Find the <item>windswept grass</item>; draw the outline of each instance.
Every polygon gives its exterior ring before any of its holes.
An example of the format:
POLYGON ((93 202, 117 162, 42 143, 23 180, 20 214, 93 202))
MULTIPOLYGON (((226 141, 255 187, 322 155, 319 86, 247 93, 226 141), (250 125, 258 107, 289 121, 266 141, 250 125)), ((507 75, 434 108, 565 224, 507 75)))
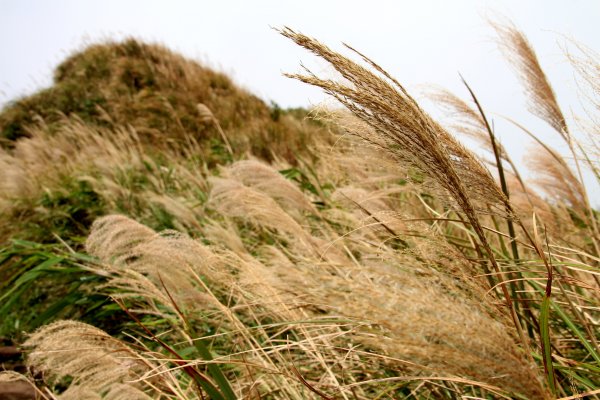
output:
MULTIPOLYGON (((456 117, 456 124, 446 127, 432 119, 402 85, 367 57, 349 47, 359 62, 335 52, 314 39, 285 27, 280 33, 330 63, 342 79, 322 79, 309 71, 289 76, 323 89, 346 108, 313 112, 323 121, 313 127, 318 134, 307 142, 292 113, 285 115, 293 140, 258 150, 242 146, 269 126, 282 126, 280 109, 260 128, 219 108, 210 103, 211 96, 193 99, 194 110, 164 107, 181 121, 192 115, 215 135, 207 139, 183 123, 177 139, 165 146, 125 109, 108 108, 114 125, 86 121, 84 115, 52 120, 50 113, 0 153, 1 213, 19 224, 0 224, 2 239, 17 237, 21 228, 40 242, 53 242, 50 233, 60 231, 62 251, 18 241, 4 251, 6 268, 0 269, 15 284, 3 294, 12 301, 36 279, 63 264, 90 282, 98 299, 112 298, 111 305, 93 309, 88 292, 71 291, 75 303, 99 318, 89 320, 67 307, 64 317, 81 319, 56 321, 33 332, 25 343, 28 367, 42 375, 31 382, 45 398, 362 399, 407 398, 573 398, 597 395, 600 382, 598 315, 600 295, 597 218, 581 178, 581 168, 594 166, 593 155, 583 154, 532 49, 519 31, 510 26, 497 28, 507 47, 513 50, 536 114, 546 120, 566 141, 579 162, 573 165, 529 131, 540 150, 537 161, 543 193, 524 180, 491 128, 485 111, 466 82, 471 97, 467 102, 443 90, 432 97, 456 117), (462 133, 478 138, 494 157, 487 165, 457 140, 462 133), (99 328, 111 311, 123 328, 111 335, 99 328), (213 139, 222 143, 217 158, 199 157, 213 139)), ((149 73, 131 77, 134 85, 163 87, 161 74, 175 74, 173 65, 185 66, 181 84, 195 86, 204 76, 192 65, 161 49, 137 44, 130 58, 118 58, 123 68, 132 63, 149 73)), ((89 56, 132 49, 128 41, 121 46, 95 47, 85 56, 68 60, 57 72, 61 78, 89 56)), ((577 63, 583 77, 592 80, 587 63, 577 63)), ((109 80, 132 75, 96 71, 109 80)), ((3 373, 0 380, 24 379, 12 373, 3 373)), ((15 105, 3 118, 23 108, 26 101, 15 105)))

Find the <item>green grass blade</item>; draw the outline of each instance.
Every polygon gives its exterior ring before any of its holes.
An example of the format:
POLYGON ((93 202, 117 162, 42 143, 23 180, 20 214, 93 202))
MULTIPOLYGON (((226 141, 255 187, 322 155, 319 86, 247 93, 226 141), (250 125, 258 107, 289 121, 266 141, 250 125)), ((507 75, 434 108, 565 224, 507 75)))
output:
POLYGON ((541 307, 540 320, 540 333, 542 341, 543 359, 548 385, 553 395, 557 394, 555 373, 552 362, 551 345, 550 340, 549 325, 550 303, 550 299, 548 296, 544 296, 541 307))
POLYGON ((9 290, 5 294, 0 297, 0 302, 4 301, 7 298, 17 291, 21 289, 24 285, 28 285, 49 269, 65 260, 61 257, 51 257, 37 266, 25 272, 20 276, 18 278, 9 290))
POLYGON ((552 308, 554 309, 565 323, 572 331, 589 353, 594 359, 600 367, 600 356, 596 350, 592 345, 585 337, 581 330, 577 328, 575 324, 562 309, 559 305, 552 301, 551 302, 552 308))
MULTIPOLYGON (((212 363, 208 363, 207 367, 211 377, 215 380, 220 390, 227 400, 234 400, 237 398, 227 378, 226 378, 218 364, 212 363)), ((194 340, 194 344, 196 349, 202 358, 206 361, 212 361, 213 359, 212 355, 210 351, 201 338, 194 340)))
MULTIPOLYGON (((600 356, 594 347, 586 338, 583 333, 572 320, 557 303, 550 299, 549 298, 549 303, 554 311, 556 311, 558 315, 577 338, 584 347, 589 353, 592 358, 598 363, 598 367, 600 367, 600 356)), ((533 281, 529 281, 538 291, 543 293, 544 291, 539 283, 533 281)))
POLYGON ((54 318, 59 312, 75 303, 81 296, 81 294, 76 292, 72 292, 62 298, 58 301, 54 303, 46 310, 35 318, 31 325, 35 327, 39 326, 54 318))

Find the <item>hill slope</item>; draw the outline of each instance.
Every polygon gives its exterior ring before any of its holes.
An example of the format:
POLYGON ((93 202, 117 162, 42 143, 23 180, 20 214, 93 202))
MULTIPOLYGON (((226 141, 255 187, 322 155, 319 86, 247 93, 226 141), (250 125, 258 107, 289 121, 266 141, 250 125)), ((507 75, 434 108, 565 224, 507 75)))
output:
MULTIPOLYGON (((85 229, 98 215, 108 212, 130 212, 122 206, 108 207, 106 200, 77 176, 96 175, 95 166, 84 166, 94 158, 79 157, 86 152, 102 152, 102 143, 94 142, 92 137, 100 135, 107 146, 119 146, 117 132, 128 131, 122 145, 132 145, 131 140, 153 159, 164 158, 163 149, 174 154, 193 144, 197 162, 210 168, 248 154, 267 160, 278 158, 294 165, 300 157, 313 158, 307 148, 313 143, 326 137, 323 126, 307 118, 304 110, 283 110, 276 106, 268 106, 255 96, 238 87, 225 75, 202 66, 159 46, 144 44, 131 39, 123 42, 94 45, 70 57, 56 68, 53 86, 28 97, 13 102, 0 113, 0 142, 4 148, 0 160, 4 167, 0 174, 6 215, 27 225, 42 225, 39 234, 28 235, 21 227, 13 231, 14 222, 0 223, 0 242, 11 236, 20 238, 46 241, 48 232, 53 231, 63 237, 85 234, 85 229), (69 224, 74 230, 63 234, 55 229, 67 229, 69 224), (66 157, 70 162, 61 165, 66 157)), ((107 162, 115 163, 116 158, 107 162)))
POLYGON ((10 148, 18 138, 29 136, 27 128, 41 119, 51 130, 57 128, 65 117, 78 116, 86 123, 102 127, 132 126, 144 142, 152 142, 155 147, 165 147, 175 142, 184 143, 187 135, 198 141, 223 140, 212 120, 197 106, 202 103, 214 115, 238 156, 250 150, 255 155, 270 159, 276 154, 293 162, 295 152, 304 146, 312 128, 303 119, 302 111, 298 110, 293 117, 276 106, 269 107, 260 99, 235 85, 229 77, 178 55, 160 46, 146 44, 130 39, 123 42, 94 45, 68 58, 55 69, 53 86, 33 95, 16 101, 4 109, 0 115, 0 136, 3 146, 10 148))

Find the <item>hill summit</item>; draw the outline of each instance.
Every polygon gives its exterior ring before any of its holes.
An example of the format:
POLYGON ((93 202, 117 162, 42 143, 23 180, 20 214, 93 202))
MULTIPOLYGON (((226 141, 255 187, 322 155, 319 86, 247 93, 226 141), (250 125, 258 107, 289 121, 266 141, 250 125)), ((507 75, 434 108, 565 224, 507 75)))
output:
POLYGON ((131 38, 124 41, 93 45, 69 57, 54 70, 54 85, 33 95, 11 102, 0 115, 0 143, 9 149, 20 137, 26 137, 31 126, 42 121, 54 130, 67 118, 76 116, 88 124, 111 128, 122 126, 132 126, 144 141, 160 147, 187 140, 186 135, 197 141, 208 141, 215 148, 221 142, 238 154, 248 152, 268 160, 276 154, 293 162, 295 152, 306 144, 306 138, 317 125, 304 120, 305 112, 301 110, 284 111, 274 103, 270 106, 256 96, 236 86, 228 76, 185 58, 159 45, 145 44, 131 38))

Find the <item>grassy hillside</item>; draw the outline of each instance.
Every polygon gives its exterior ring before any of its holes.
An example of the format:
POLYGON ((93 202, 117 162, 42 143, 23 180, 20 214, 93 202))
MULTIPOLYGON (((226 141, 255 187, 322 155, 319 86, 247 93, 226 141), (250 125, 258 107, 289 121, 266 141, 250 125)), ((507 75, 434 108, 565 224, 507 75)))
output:
MULTIPOLYGON (((28 373, 0 373, 0 385, 27 380, 42 398, 324 399, 449 398, 555 398, 598 393, 600 370, 598 315, 600 303, 598 213, 592 208, 578 171, 587 167, 597 174, 594 133, 589 146, 581 144, 566 122, 534 53, 523 36, 511 26, 497 28, 520 72, 534 109, 566 141, 576 162, 570 162, 535 137, 538 184, 524 182, 505 149, 498 143, 475 93, 466 102, 447 92, 437 92, 433 99, 455 119, 445 127, 431 118, 395 79, 358 52, 362 65, 289 28, 280 33, 329 62, 343 79, 334 82, 311 74, 289 76, 321 88, 339 101, 345 109, 316 111, 319 121, 307 117, 308 112, 270 106, 233 84, 229 78, 159 47, 133 41, 96 45, 70 57, 56 69, 54 86, 9 105, 0 115, 0 334, 23 347, 28 373), (481 160, 457 141, 464 134, 476 137, 489 151, 489 160, 481 160)), ((573 63, 593 89, 597 60, 590 53, 573 63)))
MULTIPOLYGON (((53 86, 34 95, 13 102, 0 116, 0 137, 5 148, 11 148, 18 138, 32 136, 28 129, 42 121, 50 131, 57 131, 65 118, 77 116, 89 126, 111 128, 129 126, 135 129, 143 143, 151 143, 156 149, 186 143, 189 135, 196 140, 205 140, 213 146, 224 146, 216 142, 225 139, 219 133, 214 120, 218 122, 237 156, 250 151, 256 156, 271 160, 274 154, 293 162, 295 150, 303 147, 310 130, 303 126, 303 118, 295 118, 277 107, 268 106, 260 99, 235 85, 227 76, 179 56, 160 46, 144 44, 131 39, 120 43, 111 43, 91 46, 67 59, 55 69, 53 86)), ((208 162, 220 161, 215 151, 204 151, 208 162)))
POLYGON ((101 277, 85 274, 75 265, 80 259, 69 252, 83 250, 83 244, 93 220, 107 214, 116 213, 130 216, 158 230, 180 228, 197 230, 198 222, 184 228, 178 217, 182 207, 198 212, 208 195, 204 177, 217 166, 250 155, 265 160, 278 160, 291 166, 315 159, 307 149, 314 141, 327 136, 324 125, 307 119, 305 110, 283 110, 276 106, 269 106, 255 96, 235 86, 229 78, 158 46, 129 41, 94 45, 70 57, 57 67, 53 86, 31 96, 13 101, 0 113, 0 215, 0 264, 1 316, 0 336, 20 342, 24 334, 58 317, 83 319, 117 332, 122 321, 105 294, 94 293, 94 288, 105 280, 101 277))
MULTIPOLYGON (((53 86, 28 97, 13 101, 0 115, 0 139, 5 151, 2 155, 6 197, 13 195, 32 201, 34 196, 23 196, 21 191, 37 189, 44 192, 36 200, 35 209, 49 211, 49 215, 38 217, 48 220, 49 226, 34 218, 41 232, 25 232, 11 221, 6 224, 12 226, 0 230, 0 238, 17 237, 25 239, 46 240, 51 230, 72 229, 60 237, 69 238, 75 234, 83 234, 95 217, 106 212, 131 212, 118 205, 115 209, 108 206, 100 195, 90 187, 90 182, 78 179, 77 174, 93 174, 94 167, 86 164, 101 163, 99 154, 85 154, 85 152, 106 152, 109 144, 117 151, 143 152, 160 164, 170 155, 175 157, 192 152, 186 160, 210 168, 250 154, 266 161, 279 159, 297 166, 299 157, 314 157, 305 149, 318 136, 323 136, 320 125, 307 118, 304 110, 283 110, 276 106, 268 106, 263 101, 239 88, 226 76, 183 58, 161 47, 128 40, 121 43, 94 45, 70 57, 56 68, 53 86), (54 179, 65 179, 49 187, 49 182, 23 182, 28 179, 39 178, 42 169, 54 179), (63 217, 74 216, 70 222, 56 216, 62 212, 63 217), (56 164, 54 172, 47 171, 47 164, 56 164), (120 149, 127 146, 136 148, 120 149)), ((122 167, 132 186, 136 186, 136 180, 143 180, 148 164, 135 174, 132 155, 128 154, 122 167)), ((112 164, 117 162, 110 153, 105 155, 112 164)), ((18 210, 17 215, 41 212, 18 210)))

